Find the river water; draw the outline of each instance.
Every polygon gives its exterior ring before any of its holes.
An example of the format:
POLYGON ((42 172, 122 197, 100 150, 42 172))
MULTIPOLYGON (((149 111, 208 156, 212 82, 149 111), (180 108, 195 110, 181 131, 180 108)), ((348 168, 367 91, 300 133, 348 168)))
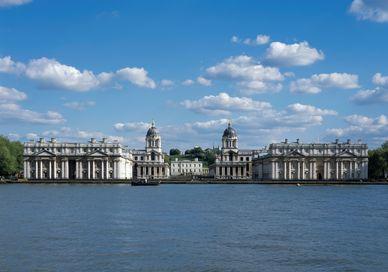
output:
POLYGON ((0 185, 0 271, 388 271, 388 186, 315 186, 245 185, 163 185, 156 187, 132 187, 127 185, 21 185, 0 185))

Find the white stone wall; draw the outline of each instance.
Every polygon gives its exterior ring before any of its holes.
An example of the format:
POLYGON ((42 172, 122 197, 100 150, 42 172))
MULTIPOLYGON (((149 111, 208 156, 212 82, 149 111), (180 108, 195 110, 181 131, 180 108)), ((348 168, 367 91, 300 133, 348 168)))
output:
POLYGON ((344 143, 334 142, 336 143, 319 143, 303 144, 298 141, 290 144, 286 141, 282 143, 271 144, 267 150, 267 154, 255 160, 253 168, 253 175, 255 179, 282 180, 358 180, 362 179, 364 180, 368 178, 368 149, 366 144, 360 143, 353 144, 349 141, 344 143))
POLYGON ((186 160, 178 161, 180 160, 176 160, 171 162, 170 171, 172 176, 187 175, 200 175, 204 174, 203 171, 203 163, 200 161, 192 161, 186 160))

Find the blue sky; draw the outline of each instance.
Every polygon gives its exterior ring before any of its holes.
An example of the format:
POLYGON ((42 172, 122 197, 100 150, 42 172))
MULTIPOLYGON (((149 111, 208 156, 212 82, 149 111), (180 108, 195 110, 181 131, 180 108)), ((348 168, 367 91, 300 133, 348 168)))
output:
POLYGON ((66 141, 85 141, 91 137, 116 139, 134 148, 143 147, 145 131, 154 118, 162 135, 165 148, 219 145, 222 132, 229 119, 238 131, 241 148, 256 148, 286 138, 293 140, 299 137, 303 142, 361 139, 374 148, 388 138, 388 1, 366 0, 318 1, 115 1, 96 1, 0 0, 0 133, 14 139, 26 140, 39 137, 54 137, 66 141))

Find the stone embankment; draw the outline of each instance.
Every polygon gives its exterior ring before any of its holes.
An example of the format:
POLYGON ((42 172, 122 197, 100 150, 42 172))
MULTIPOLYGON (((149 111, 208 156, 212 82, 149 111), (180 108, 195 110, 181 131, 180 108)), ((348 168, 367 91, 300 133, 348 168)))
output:
MULTIPOLYGON (((191 185, 200 184, 241 184, 284 185, 388 185, 388 180, 378 180, 362 181, 358 180, 348 181, 291 181, 288 180, 284 181, 275 181, 267 180, 269 181, 247 180, 212 180, 162 180, 160 184, 193 184, 191 185)), ((131 184, 131 180, 1 180, 0 184, 131 184)))

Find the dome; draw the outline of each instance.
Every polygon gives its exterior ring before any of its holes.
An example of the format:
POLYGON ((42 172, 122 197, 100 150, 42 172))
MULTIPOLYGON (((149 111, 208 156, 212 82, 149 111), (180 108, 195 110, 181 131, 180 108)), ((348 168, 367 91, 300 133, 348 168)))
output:
POLYGON ((152 124, 150 128, 149 128, 147 132, 146 137, 154 137, 159 135, 154 122, 152 122, 152 124))
POLYGON ((231 127, 231 125, 232 124, 228 123, 228 127, 224 130, 223 137, 229 138, 233 138, 237 137, 237 133, 235 129, 231 127))

